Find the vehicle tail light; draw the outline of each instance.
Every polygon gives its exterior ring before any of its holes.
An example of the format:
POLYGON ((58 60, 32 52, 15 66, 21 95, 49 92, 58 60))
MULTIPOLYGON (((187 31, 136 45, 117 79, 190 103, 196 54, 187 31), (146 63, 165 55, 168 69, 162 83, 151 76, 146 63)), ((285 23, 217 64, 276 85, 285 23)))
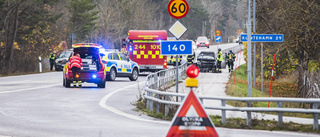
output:
POLYGON ((167 62, 168 61, 164 60, 163 68, 167 69, 167 62))
POLYGON ((79 74, 76 74, 76 78, 79 78, 79 74))

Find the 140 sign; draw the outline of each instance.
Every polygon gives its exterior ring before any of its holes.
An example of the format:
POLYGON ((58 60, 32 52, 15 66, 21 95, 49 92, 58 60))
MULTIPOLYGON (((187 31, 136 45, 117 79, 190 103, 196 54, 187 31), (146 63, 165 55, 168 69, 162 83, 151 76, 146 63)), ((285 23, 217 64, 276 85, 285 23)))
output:
POLYGON ((186 16, 189 10, 189 8, 188 3, 184 0, 171 0, 168 5, 168 9, 167 7, 169 13, 173 18, 180 19, 186 16))

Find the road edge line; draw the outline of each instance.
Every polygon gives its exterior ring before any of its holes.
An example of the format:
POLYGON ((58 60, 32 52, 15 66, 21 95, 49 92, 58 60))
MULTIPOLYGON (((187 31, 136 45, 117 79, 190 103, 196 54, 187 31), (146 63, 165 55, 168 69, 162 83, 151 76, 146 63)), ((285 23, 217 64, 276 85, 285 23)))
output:
POLYGON ((109 93, 102 98, 99 103, 99 105, 103 108, 108 110, 114 113, 131 119, 145 122, 157 123, 161 124, 165 124, 169 125, 170 123, 170 121, 166 122, 168 121, 155 121, 147 119, 144 119, 140 117, 126 113, 110 106, 106 105, 106 103, 111 96, 116 93, 123 90, 131 87, 136 86, 139 84, 143 84, 146 82, 141 82, 141 83, 130 85, 116 90, 110 93, 109 93))

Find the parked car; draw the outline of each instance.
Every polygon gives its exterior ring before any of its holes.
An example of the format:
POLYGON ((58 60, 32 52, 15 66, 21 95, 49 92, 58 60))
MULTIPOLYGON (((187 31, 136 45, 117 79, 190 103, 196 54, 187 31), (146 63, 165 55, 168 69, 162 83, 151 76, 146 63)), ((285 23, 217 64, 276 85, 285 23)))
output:
POLYGON ((209 42, 208 38, 204 36, 201 36, 197 38, 196 43, 197 47, 205 47, 209 48, 209 42))
POLYGON ((56 60, 55 69, 57 71, 62 71, 66 63, 67 63, 71 56, 73 51, 70 49, 66 50, 63 50, 60 54, 56 60))
POLYGON ((196 54, 195 61, 194 61, 198 67, 201 73, 202 72, 216 72, 216 60, 215 53, 212 51, 202 51, 197 54, 196 52, 196 54))
POLYGON ((100 52, 100 55, 104 64, 106 68, 106 76, 107 80, 112 81, 113 81, 117 78, 115 77, 128 77, 131 81, 135 81, 138 79, 139 73, 140 72, 139 65, 135 62, 126 57, 125 54, 113 51, 108 51, 104 52, 100 52))
MULTIPOLYGON (((106 78, 106 72, 105 67, 101 60, 99 52, 99 48, 101 48, 101 45, 89 43, 82 43, 78 44, 74 44, 73 47, 73 51, 72 55, 79 54, 82 60, 83 65, 81 69, 80 76, 79 76, 81 81, 84 82, 91 83, 95 83, 100 88, 105 88, 106 78)), ((69 66, 70 62, 69 62, 67 63, 66 63, 63 69, 63 84, 65 87, 69 87, 73 80, 73 76, 71 68, 69 66)))

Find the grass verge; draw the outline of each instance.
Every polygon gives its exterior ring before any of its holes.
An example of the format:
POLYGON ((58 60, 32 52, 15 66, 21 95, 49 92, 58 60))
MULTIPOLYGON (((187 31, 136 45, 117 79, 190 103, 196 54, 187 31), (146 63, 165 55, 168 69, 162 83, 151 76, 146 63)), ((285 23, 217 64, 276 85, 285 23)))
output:
MULTIPOLYGON (((229 82, 227 86, 226 94, 230 96, 239 97, 248 97, 247 76, 247 71, 246 73, 247 68, 246 64, 240 66, 237 70, 236 78, 236 82, 234 85, 234 73, 232 73, 229 82)), ((297 84, 291 81, 290 81, 283 78, 282 79, 281 81, 273 81, 273 85, 271 93, 272 98, 273 97, 297 97, 297 84)), ((259 90, 261 86, 261 82, 257 82, 256 88, 253 87, 252 92, 252 96, 255 97, 269 97, 269 94, 270 80, 264 80, 263 84, 264 92, 261 92, 261 90, 259 90)), ((283 107, 286 108, 311 108, 310 104, 300 103, 293 103, 283 102, 283 107)), ((283 113, 284 116, 288 116, 306 118, 313 118, 313 114, 295 113, 283 113)), ((246 107, 246 102, 231 101, 227 101, 227 104, 238 107, 246 107)), ((268 107, 268 102, 252 102, 252 106, 255 107, 268 107)), ((270 102, 270 107, 277 107, 277 103, 275 102, 270 102)), ((276 112, 262 112, 265 113, 278 115, 277 114, 276 112)))
POLYGON ((313 131, 313 125, 310 124, 310 125, 299 124, 291 122, 287 123, 283 123, 283 127, 282 128, 278 126, 278 122, 273 120, 261 120, 253 119, 250 127, 246 125, 246 119, 238 118, 227 118, 226 123, 224 124, 222 124, 221 120, 221 116, 214 116, 210 115, 211 120, 212 120, 216 127, 234 128, 239 129, 253 129, 257 130, 282 131, 286 131, 305 132, 320 133, 320 131, 313 131))

